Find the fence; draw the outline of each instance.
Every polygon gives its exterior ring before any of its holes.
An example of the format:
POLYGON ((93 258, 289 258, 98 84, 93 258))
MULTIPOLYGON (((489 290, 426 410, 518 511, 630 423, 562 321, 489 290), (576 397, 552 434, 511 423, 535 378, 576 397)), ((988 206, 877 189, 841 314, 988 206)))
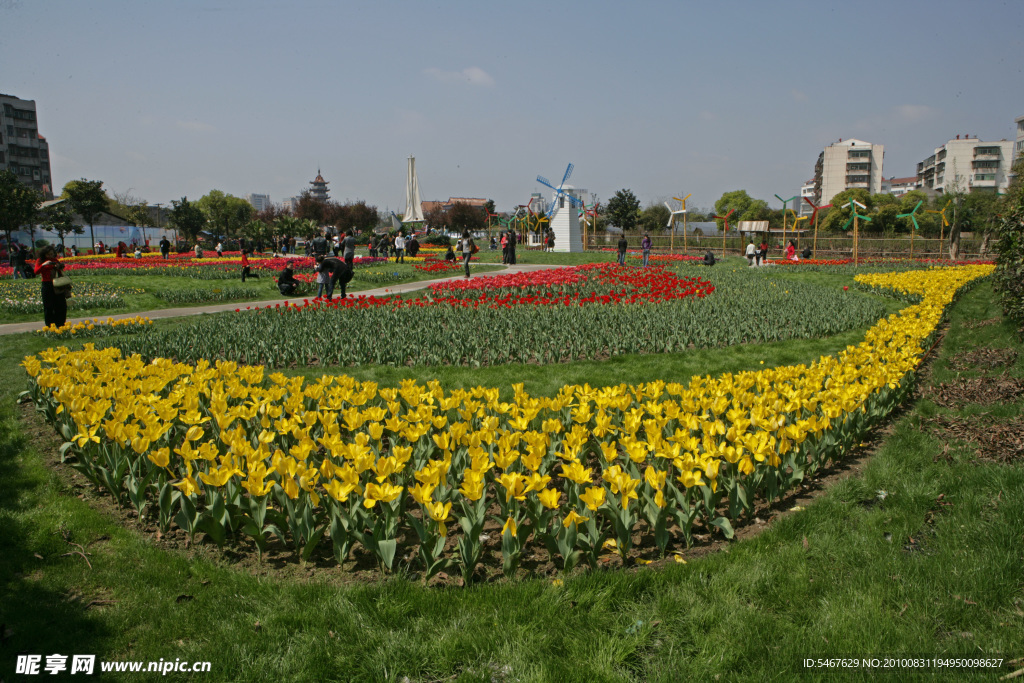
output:
MULTIPOLYGON (((687 235, 685 251, 683 237, 676 234, 673 245, 669 236, 652 236, 652 251, 659 253, 685 253, 699 257, 710 249, 717 255, 723 254, 723 237, 716 236, 687 235)), ((909 236, 891 237, 866 237, 861 234, 858 238, 858 258, 909 258, 911 254, 911 240, 909 236)), ((844 259, 853 257, 853 234, 818 234, 814 259, 844 259)), ((913 241, 913 258, 949 259, 948 239, 915 237, 913 241)), ((994 258, 991 241, 975 236, 965 237, 961 235, 959 251, 959 258, 965 260, 994 258)), ((605 235, 588 235, 586 250, 616 250, 619 235, 609 234, 605 235)), ((749 240, 736 236, 727 236, 724 241, 725 254, 742 255, 749 240)), ((769 243, 769 258, 781 257, 785 247, 779 235, 773 234, 769 243)), ((791 238, 798 242, 797 254, 801 253, 804 247, 814 247, 813 233, 785 237, 787 243, 791 238)), ((639 249, 642 235, 632 234, 626 236, 631 250, 639 249)))

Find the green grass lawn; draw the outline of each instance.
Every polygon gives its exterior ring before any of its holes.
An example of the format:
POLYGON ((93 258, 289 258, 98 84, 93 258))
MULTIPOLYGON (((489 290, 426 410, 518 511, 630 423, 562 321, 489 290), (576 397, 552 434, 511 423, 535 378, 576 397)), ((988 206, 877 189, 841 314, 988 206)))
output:
MULTIPOLYGON (((1024 400, 997 407, 942 408, 929 397, 932 387, 980 374, 952 367, 958 353, 971 348, 1011 348, 1020 352, 1007 373, 1024 377, 1024 346, 1014 340, 1009 323, 976 324, 1000 317, 990 284, 979 284, 951 310, 949 331, 922 383, 922 397, 893 419, 859 474, 839 480, 817 499, 795 499, 766 516, 767 530, 709 555, 640 568, 576 574, 559 585, 543 579, 498 582, 463 588, 424 588, 400 575, 373 584, 346 584, 336 568, 298 565, 252 571, 235 567, 231 555, 207 547, 169 552, 156 545, 148 533, 127 529, 114 516, 92 506, 46 463, 54 456, 48 431, 24 420, 15 395, 26 385, 19 358, 46 347, 45 341, 28 335, 6 336, 0 360, 0 587, 0 679, 13 680, 15 654, 94 653, 101 659, 212 661, 211 674, 174 675, 187 680, 593 681, 788 680, 807 677, 804 658, 896 656, 1024 657, 1024 467, 976 459, 971 448, 928 431, 927 417, 991 412, 1001 419, 1021 416, 1024 400), (66 539, 84 546, 91 568, 86 563, 66 539)), ((558 366, 470 369, 357 369, 382 382, 439 375, 447 387, 525 381, 529 390, 542 394, 567 381, 589 381, 593 385, 756 368, 766 364, 804 362, 859 340, 860 331, 828 339, 558 366)), ((991 680, 1022 667, 1004 664, 999 670, 945 670, 926 677, 944 680, 991 680)), ((825 680, 875 678, 875 671, 832 671, 825 680)), ((904 668, 887 675, 892 681, 917 678, 904 668)))
MULTIPOLYGON (((123 295, 125 306, 117 308, 90 308, 69 311, 68 318, 93 317, 105 317, 110 315, 181 307, 209 305, 216 303, 295 299, 296 295, 289 297, 280 294, 274 281, 275 274, 264 274, 259 278, 250 278, 243 284, 240 279, 220 280, 205 280, 174 276, 138 274, 113 276, 72 273, 74 283, 99 282, 108 285, 143 289, 145 293, 123 295), (195 303, 179 303, 160 296, 172 292, 210 292, 219 293, 241 292, 240 296, 228 296, 195 303)), ((418 270, 411 264, 388 263, 358 270, 348 288, 348 292, 357 292, 400 284, 438 279, 438 274, 418 270), (367 280, 369 273, 385 273, 392 277, 383 282, 367 280)), ((42 320, 42 313, 18 314, 0 310, 0 324, 42 320)), ((502 269, 498 264, 473 264, 472 271, 478 273, 502 269)), ((297 296, 315 296, 316 283, 306 286, 306 293, 297 296)), ((38 280, 34 280, 35 285, 38 289, 38 280)))

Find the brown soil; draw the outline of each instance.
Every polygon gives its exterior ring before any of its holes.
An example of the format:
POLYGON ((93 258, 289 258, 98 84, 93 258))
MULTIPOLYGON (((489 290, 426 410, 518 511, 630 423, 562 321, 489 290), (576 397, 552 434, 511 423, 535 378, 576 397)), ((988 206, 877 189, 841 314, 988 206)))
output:
POLYGON ((1024 394, 1024 379, 1010 377, 1004 373, 998 376, 986 376, 974 378, 962 378, 949 382, 943 382, 924 395, 941 407, 958 409, 970 404, 987 405, 1011 402, 1024 394))
POLYGON ((985 414, 964 417, 941 415, 922 420, 922 425, 927 431, 946 443, 943 453, 935 458, 948 457, 949 442, 962 442, 974 449, 978 458, 1008 464, 1024 461, 1024 417, 1010 418, 998 418, 985 414))
POLYGON ((1011 367, 1015 362, 1019 353, 1014 349, 1008 348, 978 347, 973 349, 963 351, 952 357, 949 361, 949 367, 954 371, 979 370, 987 371, 1011 367))

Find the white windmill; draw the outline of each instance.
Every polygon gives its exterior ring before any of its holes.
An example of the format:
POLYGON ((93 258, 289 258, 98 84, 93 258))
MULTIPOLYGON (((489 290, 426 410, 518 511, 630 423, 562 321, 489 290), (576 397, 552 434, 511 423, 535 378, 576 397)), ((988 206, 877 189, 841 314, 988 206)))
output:
POLYGON ((537 181, 554 190, 552 205, 547 213, 550 227, 555 236, 555 251, 564 252, 579 252, 583 251, 578 210, 584 207, 584 202, 574 194, 575 188, 565 185, 575 167, 570 162, 559 186, 555 186, 542 176, 537 175, 537 181))
POLYGON ((686 250, 686 216, 687 212, 686 205, 686 200, 693 194, 691 193, 682 198, 674 197, 672 198, 679 201, 681 205, 680 209, 676 210, 666 202, 664 202, 666 206, 670 211, 670 215, 667 227, 671 229, 670 236, 670 253, 674 252, 674 235, 676 231, 675 225, 677 221, 677 216, 682 216, 684 224, 684 254, 686 250))

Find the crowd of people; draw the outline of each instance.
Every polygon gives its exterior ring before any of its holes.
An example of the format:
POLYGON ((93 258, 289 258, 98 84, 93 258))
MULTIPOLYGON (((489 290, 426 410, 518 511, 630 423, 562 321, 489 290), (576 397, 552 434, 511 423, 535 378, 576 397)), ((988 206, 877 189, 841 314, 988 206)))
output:
MULTIPOLYGON (((7 255, 15 279, 40 277, 45 323, 60 326, 66 322, 69 287, 55 286, 54 280, 61 281, 64 267, 60 255, 78 256, 77 246, 66 249, 49 245, 41 248, 37 254, 15 241, 8 248, 7 255)), ((318 296, 331 300, 337 290, 341 298, 347 298, 347 286, 353 278, 356 239, 352 230, 337 234, 322 233, 305 241, 306 255, 313 257, 318 296)), ((416 257, 422 248, 415 234, 406 236, 404 229, 394 233, 371 236, 367 245, 368 255, 373 258, 394 259, 395 263, 405 263, 405 256, 416 257)), ((443 258, 448 262, 463 261, 466 279, 470 277, 470 260, 479 250, 470 232, 466 229, 453 248, 450 243, 443 258)), ((523 239, 513 229, 506 229, 490 241, 491 250, 501 249, 502 264, 517 265, 516 247, 523 239)), ((281 295, 292 296, 300 290, 301 282, 295 277, 294 262, 289 260, 276 279, 281 295)), ((259 276, 249 263, 251 255, 262 252, 263 243, 240 240, 242 281, 259 276)), ((764 236, 758 245, 752 238, 743 252, 752 268, 766 263, 769 250, 768 238, 764 236)), ((120 242, 112 248, 101 241, 95 245, 95 254, 113 253, 119 258, 126 258, 132 248, 134 258, 141 258, 143 247, 120 242)), ((275 255, 296 254, 297 244, 293 236, 272 239, 271 245, 275 255)), ((649 265, 653 244, 650 234, 645 232, 640 243, 643 268, 649 265)), ((617 263, 625 265, 630 242, 624 233, 617 243, 617 263)), ((549 230, 541 238, 542 251, 553 251, 555 243, 555 233, 549 230)), ((784 258, 798 261, 796 240, 790 240, 784 248, 784 258)), ((172 243, 164 236, 157 244, 162 258, 169 259, 172 243)), ((197 240, 191 250, 194 258, 203 258, 203 244, 197 240)), ((713 266, 717 260, 709 248, 703 258, 703 265, 713 266)), ((214 249, 218 256, 224 256, 225 244, 218 240, 214 249)), ((803 259, 811 258, 811 248, 805 246, 800 255, 803 259)), ((178 252, 185 248, 178 244, 178 252)))

